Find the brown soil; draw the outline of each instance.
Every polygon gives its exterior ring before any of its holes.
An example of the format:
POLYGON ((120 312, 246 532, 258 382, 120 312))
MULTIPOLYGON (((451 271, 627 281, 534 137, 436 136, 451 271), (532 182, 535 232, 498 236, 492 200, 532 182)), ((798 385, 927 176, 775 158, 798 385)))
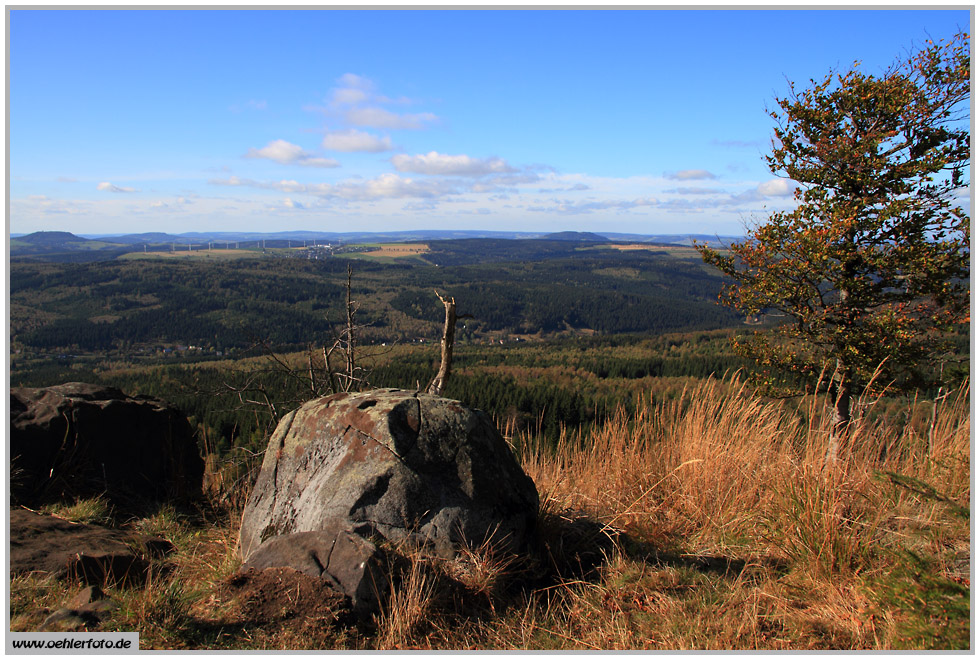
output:
POLYGON ((223 594, 239 604, 239 615, 243 621, 260 625, 273 622, 300 623, 312 620, 337 624, 348 621, 350 614, 350 600, 330 586, 328 582, 299 572, 289 568, 269 568, 261 571, 252 570, 234 575, 228 580, 223 594))

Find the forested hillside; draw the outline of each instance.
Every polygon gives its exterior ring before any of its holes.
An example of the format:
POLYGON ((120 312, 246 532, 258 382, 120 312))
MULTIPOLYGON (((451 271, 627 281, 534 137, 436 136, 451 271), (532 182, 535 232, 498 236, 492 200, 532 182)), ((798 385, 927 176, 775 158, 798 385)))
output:
MULTIPOLYGON (((462 342, 576 331, 587 333, 659 332, 732 327, 740 319, 714 303, 722 279, 687 252, 678 254, 667 250, 618 251, 602 245, 565 241, 483 239, 433 242, 423 260, 417 259, 384 263, 359 258, 354 264, 353 296, 359 304, 358 320, 368 341, 384 342, 439 338, 442 307, 432 290, 455 296, 461 312, 474 316, 461 331, 462 342)), ((10 270, 11 345, 15 356, 116 351, 134 356, 181 346, 195 346, 213 354, 265 342, 280 349, 328 342, 332 324, 341 320, 348 261, 343 254, 314 259, 286 251, 272 251, 263 258, 120 259, 95 263, 45 263, 14 260, 10 270)))

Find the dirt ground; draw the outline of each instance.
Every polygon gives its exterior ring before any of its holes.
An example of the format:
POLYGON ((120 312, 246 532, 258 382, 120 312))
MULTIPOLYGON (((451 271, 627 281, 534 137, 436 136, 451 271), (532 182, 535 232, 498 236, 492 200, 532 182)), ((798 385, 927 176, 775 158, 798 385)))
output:
POLYGON ((270 568, 259 571, 252 570, 237 574, 228 580, 221 595, 238 603, 238 613, 243 621, 260 624, 275 622, 304 622, 310 619, 338 621, 349 619, 349 600, 330 586, 326 581, 304 574, 289 568, 270 568))

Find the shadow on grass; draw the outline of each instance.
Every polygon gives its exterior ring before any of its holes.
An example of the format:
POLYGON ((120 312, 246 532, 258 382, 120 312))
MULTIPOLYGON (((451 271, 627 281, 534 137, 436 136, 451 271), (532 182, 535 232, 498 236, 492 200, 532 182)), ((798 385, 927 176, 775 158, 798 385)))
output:
POLYGON ((773 574, 782 575, 789 571, 789 562, 767 557, 746 559, 721 555, 696 555, 662 547, 636 538, 624 531, 610 528, 584 513, 567 511, 545 518, 543 526, 545 530, 543 544, 552 572, 544 579, 595 579, 602 567, 617 553, 628 559, 653 565, 687 569, 702 573, 725 577, 734 577, 741 574, 750 566, 759 567, 773 574))

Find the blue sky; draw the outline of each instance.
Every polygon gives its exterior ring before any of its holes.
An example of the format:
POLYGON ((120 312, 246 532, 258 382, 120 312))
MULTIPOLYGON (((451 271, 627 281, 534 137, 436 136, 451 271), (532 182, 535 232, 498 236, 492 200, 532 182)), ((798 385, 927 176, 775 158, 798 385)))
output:
POLYGON ((791 80, 801 84, 859 60, 868 72, 878 72, 927 39, 940 40, 970 28, 970 11, 892 10, 576 10, 176 11, 13 10, 9 14, 9 232, 63 230, 80 234, 206 231, 465 229, 741 234, 744 226, 790 204, 792 186, 768 172, 762 157, 769 150, 773 121, 766 113, 791 80))

